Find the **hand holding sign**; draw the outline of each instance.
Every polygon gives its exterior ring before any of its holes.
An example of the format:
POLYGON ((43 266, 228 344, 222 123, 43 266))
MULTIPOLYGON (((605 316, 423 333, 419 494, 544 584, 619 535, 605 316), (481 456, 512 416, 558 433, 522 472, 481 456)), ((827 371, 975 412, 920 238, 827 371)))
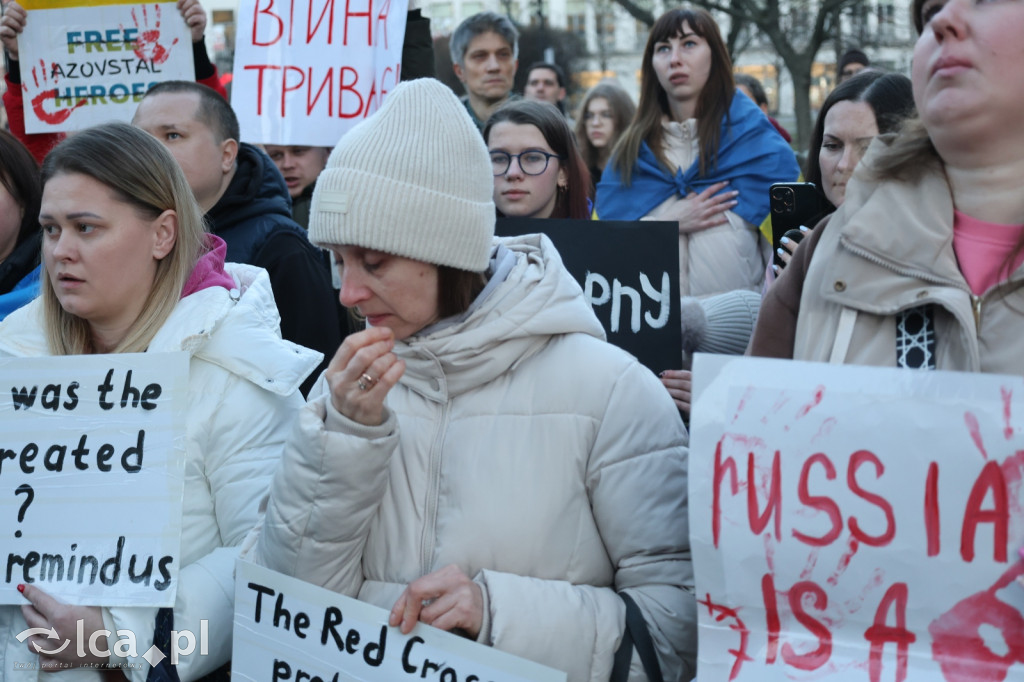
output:
POLYGON ((62 603, 34 585, 23 585, 18 588, 30 604, 22 606, 22 613, 29 628, 37 628, 48 631, 52 629, 57 632, 57 639, 35 635, 25 641, 30 653, 39 655, 41 669, 53 671, 90 664, 102 664, 108 661, 92 652, 107 650, 106 635, 96 636, 104 627, 101 608, 97 607, 74 606, 62 603), (81 620, 83 638, 90 642, 95 636, 95 645, 85 646, 86 642, 75 642, 81 620), (80 650, 89 652, 81 657, 77 654, 80 650))
POLYGON ((207 23, 207 17, 206 12, 198 0, 178 0, 177 7, 190 31, 192 42, 197 43, 203 39, 205 30, 207 23))
POLYGON ((392 608, 389 618, 389 626, 399 626, 402 633, 408 635, 419 621, 440 629, 448 631, 458 628, 464 631, 474 640, 479 634, 483 618, 483 599, 482 588, 474 582, 454 563, 411 582, 392 608))
POLYGON ((4 3, 3 16, 0 20, 0 41, 1 41, 11 60, 18 60, 19 56, 18 41, 18 36, 24 31, 27 15, 26 11, 16 2, 12 1, 4 3))
MULTIPOLYGON (((159 4, 154 4, 153 14, 154 18, 154 25, 149 26, 149 13, 145 5, 142 6, 141 16, 142 18, 140 23, 138 14, 134 8, 130 12, 138 32, 134 54, 141 60, 151 61, 155 64, 162 64, 167 61, 169 54, 168 48, 161 44, 161 8, 159 4)), ((171 43, 171 47, 177 43, 177 38, 171 43)))

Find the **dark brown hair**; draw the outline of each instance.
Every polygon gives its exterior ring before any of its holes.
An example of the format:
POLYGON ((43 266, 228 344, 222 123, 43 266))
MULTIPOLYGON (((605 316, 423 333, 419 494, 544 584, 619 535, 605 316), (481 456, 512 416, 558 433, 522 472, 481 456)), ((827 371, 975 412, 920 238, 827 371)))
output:
POLYGON ((39 215, 42 190, 39 167, 35 159, 23 144, 7 131, 0 130, 0 182, 7 191, 23 210, 22 217, 16 244, 21 244, 39 230, 39 215))
POLYGON ((640 96, 636 114, 630 126, 623 134, 613 152, 613 164, 626 186, 630 185, 632 169, 639 155, 641 143, 646 141, 654 155, 669 169, 670 165, 665 157, 662 142, 662 117, 671 115, 667 94, 660 84, 653 66, 653 57, 655 45, 681 34, 685 23, 697 35, 705 39, 711 51, 712 60, 708 79, 699 96, 696 112, 699 146, 699 174, 704 175, 716 166, 722 121, 727 116, 735 91, 731 59, 716 22, 706 10, 695 8, 678 8, 667 11, 659 18, 651 30, 642 58, 640 96))
POLYGON ((583 159, 589 168, 598 168, 602 154, 601 150, 592 145, 586 134, 586 118, 588 106, 593 99, 602 98, 606 100, 612 113, 614 132, 603 152, 605 159, 628 126, 636 111, 636 107, 629 95, 622 87, 613 81, 602 81, 587 92, 577 113, 575 131, 583 159))
POLYGON ((551 218, 567 218, 588 219, 590 215, 588 201, 590 190, 590 174, 581 156, 574 136, 563 115, 551 103, 528 100, 516 100, 501 106, 488 120, 484 129, 484 138, 486 142, 494 125, 505 122, 521 125, 533 125, 539 130, 554 153, 562 157, 561 167, 567 171, 567 190, 558 192, 551 218))
POLYGON ((481 273, 464 270, 448 266, 438 265, 438 317, 442 319, 458 315, 466 311, 483 289, 486 284, 485 276, 481 273))

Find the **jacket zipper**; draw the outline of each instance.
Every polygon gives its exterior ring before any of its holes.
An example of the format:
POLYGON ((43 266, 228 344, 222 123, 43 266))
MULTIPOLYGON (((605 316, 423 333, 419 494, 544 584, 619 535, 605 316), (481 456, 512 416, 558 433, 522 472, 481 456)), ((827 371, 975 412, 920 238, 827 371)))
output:
POLYGON ((428 486, 424 520, 423 535, 421 539, 422 552, 420 576, 426 575, 431 572, 435 540, 436 518, 440 484, 441 452, 446 431, 449 406, 449 401, 445 400, 441 409, 441 414, 428 457, 428 486))
MULTIPOLYGON (((980 367, 980 355, 978 347, 980 331, 980 319, 982 307, 982 297, 975 296, 968 286, 956 281, 938 277, 921 271, 900 268, 850 243, 841 236, 840 241, 844 248, 868 261, 894 272, 902 276, 916 278, 937 284, 954 288, 967 293, 971 302, 974 325, 974 334, 963 334, 971 347, 971 357, 975 358, 973 364, 980 367)), ((962 332, 969 328, 969 320, 962 317, 956 309, 946 307, 960 323, 962 332)), ((938 302, 937 301, 922 301, 918 304, 938 302)))

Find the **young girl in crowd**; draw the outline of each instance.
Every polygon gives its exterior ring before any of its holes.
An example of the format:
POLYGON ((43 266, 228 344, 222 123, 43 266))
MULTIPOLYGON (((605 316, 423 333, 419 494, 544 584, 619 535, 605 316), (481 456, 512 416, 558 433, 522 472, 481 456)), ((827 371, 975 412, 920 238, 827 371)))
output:
POLYGON ((589 193, 590 179, 571 130, 563 115, 551 104, 530 100, 518 100, 502 106, 490 117, 484 129, 484 137, 490 151, 494 187, 493 198, 500 217, 590 219, 589 193))
POLYGON ((297 387, 319 361, 319 354, 279 339, 277 312, 266 273, 255 267, 224 263, 225 242, 204 232, 202 214, 176 161, 156 139, 134 127, 118 123, 85 130, 65 140, 48 155, 42 169, 43 194, 38 216, 43 231, 41 296, 0 323, 0 355, 12 357, 106 353, 186 351, 190 354, 183 514, 179 581, 174 609, 69 606, 56 602, 39 583, 24 586, 25 606, 0 606, 0 669, 8 682, 38 679, 46 669, 60 670, 60 680, 102 680, 106 671, 96 665, 118 665, 132 682, 146 681, 151 666, 142 658, 78 658, 77 620, 86 641, 97 630, 128 630, 135 634, 138 654, 146 653, 154 641, 167 640, 171 630, 199 632, 201 619, 209 638, 206 654, 185 657, 161 679, 194 680, 223 665, 230 657, 233 610, 233 566, 238 544, 258 520, 258 506, 302 400, 297 387), (20 643, 15 636, 27 628, 53 629, 71 644, 52 656, 37 656, 34 643, 50 650, 52 641, 36 635, 20 643))
POLYGON ((616 650, 626 629, 623 593, 635 601, 666 680, 690 679, 695 671, 695 608, 688 540, 685 430, 657 379, 630 355, 602 341, 601 327, 546 236, 492 240, 495 219, 488 153, 465 109, 445 85, 423 78, 396 87, 376 114, 341 138, 317 184, 310 225, 311 239, 333 251, 341 264, 342 302, 365 316, 369 328, 346 338, 308 402, 272 484, 262 528, 247 544, 246 554, 263 565, 391 610, 389 623, 407 634, 418 620, 567 672, 569 681, 608 680, 617 660, 631 679, 645 679, 631 646, 616 650))
POLYGON ((681 296, 705 296, 737 289, 760 290, 771 246, 760 236, 757 226, 769 215, 768 192, 771 183, 795 180, 799 172, 793 152, 754 103, 735 89, 730 58, 715 21, 702 9, 672 9, 661 16, 650 32, 641 67, 641 91, 636 116, 619 141, 597 189, 598 215, 603 219, 629 220, 650 219, 678 222, 681 296))
MULTIPOLYGON (((780 319, 778 333, 792 337, 791 357, 857 364, 1023 374, 1024 360, 1017 343, 1024 331, 1024 195, 1020 191, 1024 154, 1024 132, 1018 122, 1024 99, 1024 75, 1019 67, 1024 51, 1019 35, 1024 26, 1024 5, 1016 2, 976 3, 970 0, 915 0, 913 16, 919 37, 915 46, 911 79, 918 118, 908 121, 893 140, 876 139, 846 187, 843 203, 831 218, 804 241, 775 287, 781 286, 792 274, 806 273, 798 314, 780 319)), ((787 314, 787 308, 774 306, 773 314, 787 314)))
POLYGON ((629 95, 623 88, 613 81, 603 81, 592 88, 586 93, 580 107, 575 130, 575 137, 579 144, 582 156, 591 175, 592 182, 596 186, 599 182, 612 150, 634 115, 636 107, 629 95))
POLYGON ((29 151, 7 131, 0 131, 0 320, 14 310, 26 304, 39 293, 39 266, 40 233, 38 227, 38 216, 41 191, 38 166, 29 151))

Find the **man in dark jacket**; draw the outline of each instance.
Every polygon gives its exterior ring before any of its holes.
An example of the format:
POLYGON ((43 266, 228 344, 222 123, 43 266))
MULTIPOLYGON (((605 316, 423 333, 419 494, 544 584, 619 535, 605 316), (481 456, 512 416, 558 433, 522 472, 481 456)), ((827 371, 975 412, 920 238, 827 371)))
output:
POLYGON ((267 269, 281 318, 282 337, 325 354, 325 361, 301 386, 305 395, 341 342, 340 324, 329 272, 303 230, 292 219, 288 189, 280 173, 262 149, 240 142, 237 118, 226 101, 211 90, 193 82, 171 81, 152 86, 140 103, 132 123, 150 133, 168 148, 183 170, 200 206, 206 213, 209 230, 227 242, 227 260, 259 266, 267 269))

